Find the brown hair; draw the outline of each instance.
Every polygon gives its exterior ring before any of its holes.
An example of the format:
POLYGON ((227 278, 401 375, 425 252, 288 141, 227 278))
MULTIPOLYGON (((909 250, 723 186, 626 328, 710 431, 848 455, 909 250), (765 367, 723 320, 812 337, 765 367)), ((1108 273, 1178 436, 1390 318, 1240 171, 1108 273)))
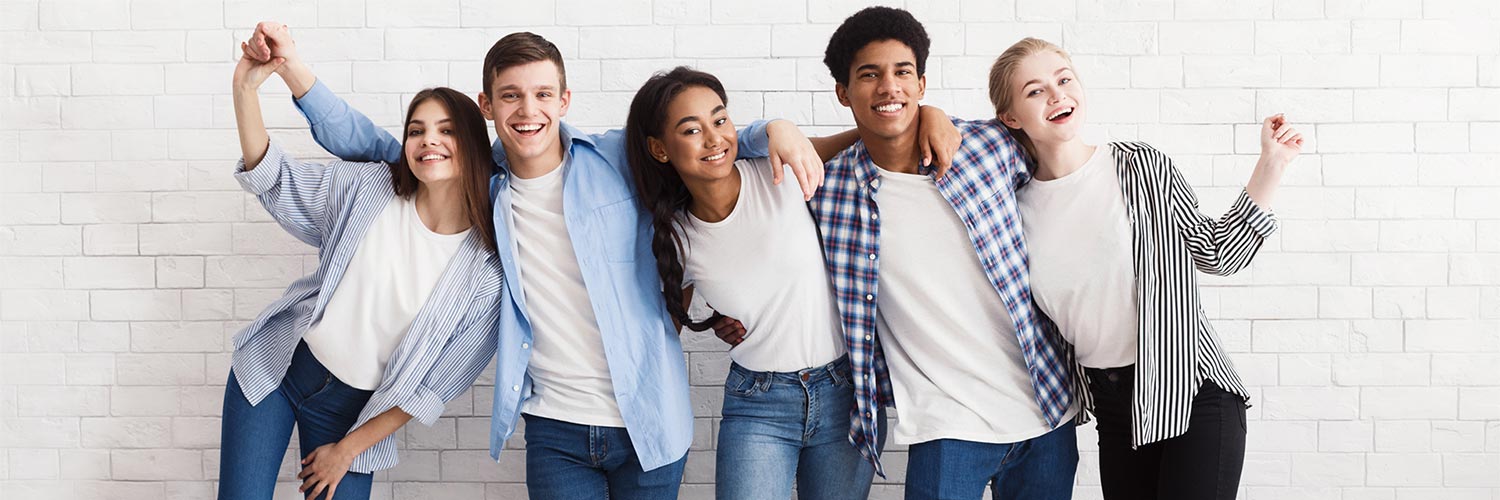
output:
MULTIPOLYGON (((485 247, 492 252, 497 251, 489 191, 489 180, 495 169, 485 120, 475 102, 463 93, 447 87, 423 89, 412 98, 403 125, 410 122, 417 107, 428 100, 434 100, 446 109, 451 121, 455 145, 453 157, 461 169, 464 211, 471 228, 478 232, 485 247)), ((402 132, 402 156, 397 162, 389 164, 394 192, 403 198, 409 198, 415 194, 420 182, 410 169, 405 148, 410 136, 402 132)))
MULTIPOLYGON (((1065 50, 1055 44, 1038 38, 1026 37, 1007 48, 994 62, 989 72, 988 93, 997 119, 1013 106, 1016 93, 1014 75, 1019 65, 1026 57, 1046 51, 1052 51, 1058 54, 1071 65, 1071 58, 1065 50)), ((1006 127, 1011 133, 1034 158, 1035 155, 1034 145, 1023 130, 1006 127)))
POLYGON ((567 89, 566 76, 563 59, 559 50, 554 44, 543 37, 530 32, 516 32, 505 36, 498 40, 487 53, 483 65, 483 92, 489 96, 494 78, 500 73, 509 68, 534 62, 545 61, 552 61, 557 68, 560 85, 559 91, 567 89))

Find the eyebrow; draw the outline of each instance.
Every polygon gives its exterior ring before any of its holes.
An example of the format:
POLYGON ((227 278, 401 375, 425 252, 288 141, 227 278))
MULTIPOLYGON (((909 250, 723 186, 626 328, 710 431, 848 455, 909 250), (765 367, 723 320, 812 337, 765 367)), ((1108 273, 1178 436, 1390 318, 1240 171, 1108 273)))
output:
MULTIPOLYGON (((1055 71, 1053 74, 1055 76, 1071 69, 1070 67, 1064 66, 1055 71)), ((1041 79, 1034 79, 1024 82, 1023 87, 1033 84, 1037 83, 1041 83, 1041 79)))
MULTIPOLYGON (((414 125, 422 125, 426 123, 421 120, 413 119, 407 122, 407 126, 414 125)), ((444 118, 434 123, 436 125, 452 122, 451 118, 444 118)))
MULTIPOLYGON (((878 65, 873 63, 858 66, 854 71, 857 72, 868 70, 876 70, 880 69, 878 65)), ((902 61, 894 64, 894 66, 898 68, 911 67, 915 67, 915 63, 908 61, 902 61)))
MULTIPOLYGON (((495 91, 523 90, 519 85, 509 84, 511 85, 505 85, 495 89, 495 91)), ((549 85, 536 86, 535 90, 555 90, 557 86, 549 85)))
MULTIPOLYGON (((700 121, 696 116, 687 116, 678 120, 674 126, 679 126, 685 123, 692 121, 700 121)), ((726 109, 725 105, 722 104, 715 107, 710 113, 710 115, 718 114, 720 112, 726 109)))

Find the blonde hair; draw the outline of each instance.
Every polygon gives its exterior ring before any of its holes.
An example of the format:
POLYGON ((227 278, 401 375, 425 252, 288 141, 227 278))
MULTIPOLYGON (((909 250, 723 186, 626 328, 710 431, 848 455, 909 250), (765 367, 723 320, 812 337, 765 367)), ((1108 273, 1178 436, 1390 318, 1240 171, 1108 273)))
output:
MULTIPOLYGON (((1071 65, 1072 61, 1068 53, 1060 47, 1048 41, 1032 37, 1026 37, 1013 44, 998 56, 989 71, 988 94, 997 118, 1010 109, 1014 102, 1016 94, 1014 75, 1021 62, 1027 57, 1047 51, 1055 52, 1071 65)), ((1023 130, 1012 128, 1006 125, 1013 135, 1034 158, 1035 154, 1033 143, 1023 130)))

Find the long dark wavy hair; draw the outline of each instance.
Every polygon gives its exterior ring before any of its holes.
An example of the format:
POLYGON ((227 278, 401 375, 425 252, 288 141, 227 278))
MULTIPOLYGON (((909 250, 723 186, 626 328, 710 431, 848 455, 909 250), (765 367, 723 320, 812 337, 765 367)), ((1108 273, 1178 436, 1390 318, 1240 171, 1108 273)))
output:
POLYGON ((682 299, 683 266, 679 254, 683 241, 673 222, 693 199, 674 166, 660 161, 650 153, 648 138, 662 136, 666 130, 666 111, 671 101, 688 88, 701 87, 714 91, 727 106, 727 95, 720 81, 711 74, 680 66, 668 72, 655 74, 643 84, 633 99, 626 122, 626 150, 641 206, 651 215, 654 232, 652 244, 667 310, 677 322, 695 331, 704 331, 724 316, 716 312, 707 320, 696 322, 690 319, 682 299))
MULTIPOLYGON (((486 123, 476 103, 465 94, 447 87, 436 87, 422 90, 411 99, 403 126, 411 121, 417 106, 429 100, 436 100, 449 114, 455 142, 454 158, 462 170, 462 179, 464 211, 471 228, 478 232, 485 247, 491 252, 497 252, 489 191, 489 180, 495 170, 486 123)), ((415 194, 420 182, 412 172, 405 153, 406 141, 410 138, 402 131, 402 156, 397 162, 389 164, 393 189, 398 196, 409 198, 415 194)))

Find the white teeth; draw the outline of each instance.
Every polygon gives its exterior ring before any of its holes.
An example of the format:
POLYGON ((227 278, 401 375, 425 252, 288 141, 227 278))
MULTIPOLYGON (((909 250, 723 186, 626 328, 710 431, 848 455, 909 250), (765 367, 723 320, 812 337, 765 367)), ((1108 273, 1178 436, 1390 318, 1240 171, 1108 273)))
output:
POLYGON ((894 112, 904 107, 904 105, 899 103, 894 103, 874 107, 879 112, 894 112))
POLYGON ((716 161, 721 159, 725 157, 727 153, 727 151, 722 152, 706 157, 704 157, 703 160, 708 161, 716 161))
POLYGON ((434 153, 425 155, 419 158, 420 161, 437 160, 443 159, 445 157, 442 155, 434 153))
POLYGON ((1059 110, 1047 118, 1049 120, 1053 120, 1065 114, 1069 114, 1073 112, 1075 108, 1065 108, 1059 110))
POLYGON ((523 124, 521 125, 516 125, 512 127, 521 132, 529 132, 539 130, 543 127, 539 124, 523 124))

